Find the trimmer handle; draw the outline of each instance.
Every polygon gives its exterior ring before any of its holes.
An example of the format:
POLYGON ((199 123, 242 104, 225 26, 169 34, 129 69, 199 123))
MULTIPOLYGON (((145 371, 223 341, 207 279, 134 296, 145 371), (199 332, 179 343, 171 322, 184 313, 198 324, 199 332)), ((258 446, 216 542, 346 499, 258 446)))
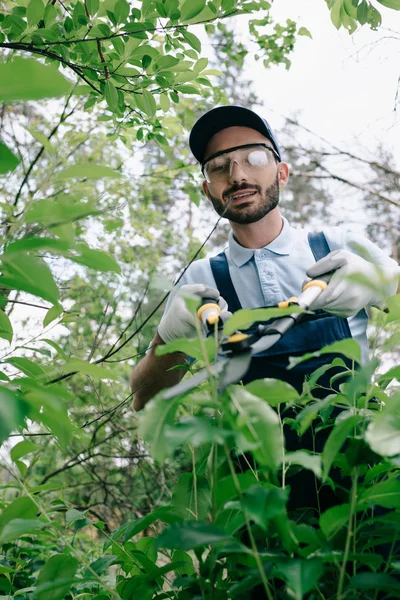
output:
POLYGON ((299 306, 307 309, 312 308, 312 304, 326 288, 332 276, 333 272, 331 272, 321 276, 316 279, 311 280, 304 285, 302 292, 298 299, 299 306))
POLYGON ((214 298, 202 298, 202 303, 197 312, 197 316, 208 329, 209 330, 214 327, 216 323, 220 323, 221 319, 220 316, 221 310, 214 298))

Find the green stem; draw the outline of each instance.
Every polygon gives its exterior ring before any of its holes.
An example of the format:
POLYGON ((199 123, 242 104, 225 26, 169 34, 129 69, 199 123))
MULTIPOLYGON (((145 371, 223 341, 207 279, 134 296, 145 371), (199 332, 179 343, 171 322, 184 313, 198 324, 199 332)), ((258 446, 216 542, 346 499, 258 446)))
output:
POLYGON ((285 487, 286 470, 285 455, 285 440, 284 433, 283 424, 280 411, 280 405, 278 405, 277 410, 281 431, 281 436, 282 444, 281 442, 282 460, 282 489, 286 488, 285 487))
POLYGON ((337 592, 337 600, 342 600, 343 596, 343 590, 346 567, 350 550, 351 541, 354 534, 353 525, 354 522, 355 508, 357 500, 358 468, 354 466, 352 477, 352 482, 351 497, 350 510, 344 554, 339 576, 339 580, 337 592))
POLYGON ((195 447, 191 446, 192 462, 193 487, 194 501, 194 507, 195 519, 198 520, 198 504, 197 483, 197 476, 195 458, 195 453, 194 448, 195 447))
POLYGON ((246 527, 249 537, 253 553, 257 566, 268 600, 274 600, 271 592, 270 585, 266 576, 258 550, 255 541, 250 524, 250 522, 246 511, 243 507, 242 498, 243 500, 242 492, 240 486, 228 448, 226 444, 224 444, 224 448, 234 484, 240 501, 242 506, 246 527))

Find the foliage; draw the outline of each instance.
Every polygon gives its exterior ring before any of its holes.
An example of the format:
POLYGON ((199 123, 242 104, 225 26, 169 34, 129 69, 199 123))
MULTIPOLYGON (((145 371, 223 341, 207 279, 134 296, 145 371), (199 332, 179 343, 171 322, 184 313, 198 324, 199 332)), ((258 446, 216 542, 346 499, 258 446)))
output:
MULTIPOLYGON (((226 43, 219 66, 232 65, 229 76, 233 87, 237 68, 243 66, 247 51, 226 25, 228 16, 244 20, 265 66, 281 63, 288 67, 297 36, 311 34, 288 18, 284 25, 274 24, 265 0, 172 0, 56 2, 3 0, 0 17, 0 77, 1 123, 0 161, 2 226, 0 336, 5 341, 0 374, 0 434, 3 450, 0 532, 0 597, 33 599, 92 598, 242 597, 261 584, 268 598, 293 597, 375 597, 376 590, 397 593, 398 467, 397 367, 375 377, 371 365, 351 377, 340 395, 316 402, 310 383, 301 395, 277 381, 257 381, 245 388, 235 385, 218 399, 212 384, 167 404, 156 397, 140 419, 140 429, 156 456, 167 458, 159 466, 138 435, 129 389, 129 362, 142 354, 149 342, 166 292, 164 247, 180 269, 199 247, 190 226, 187 255, 182 256, 182 227, 178 228, 170 205, 171 181, 185 174, 174 193, 190 207, 198 202, 197 181, 181 136, 204 106, 233 97, 231 90, 218 88, 219 70, 209 69, 200 44, 207 33, 226 43), (314 475, 319 487, 344 493, 339 505, 301 517, 290 510, 290 477, 305 470, 314 475), (308 448, 285 452, 282 428, 302 432, 332 427, 324 448, 317 452, 308 448), (236 451, 255 456, 250 469, 236 473, 236 451), (331 473, 338 469, 352 484, 342 489, 331 473), (139 163, 145 154, 144 168, 133 176, 126 162, 139 163), (334 422, 335 408, 346 409, 334 422)), ((379 20, 372 8, 353 2, 358 14, 350 18, 377 27, 379 20)), ((389 331, 399 319, 399 306, 393 303, 385 317, 389 331)), ((396 10, 396 0, 379 3, 396 10)), ((394 346, 394 335, 386 341, 386 350, 394 346)))

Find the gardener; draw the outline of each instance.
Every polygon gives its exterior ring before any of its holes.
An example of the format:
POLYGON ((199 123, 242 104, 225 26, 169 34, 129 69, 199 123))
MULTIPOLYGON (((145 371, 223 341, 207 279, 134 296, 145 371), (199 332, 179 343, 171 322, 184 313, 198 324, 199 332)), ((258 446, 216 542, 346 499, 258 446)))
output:
POLYGON ((221 308, 224 319, 240 308, 250 309, 273 305, 301 292, 302 284, 307 277, 314 278, 334 270, 328 286, 313 306, 313 310, 323 309, 291 330, 281 341, 263 354, 254 358, 244 381, 270 377, 286 380, 300 391, 305 376, 333 358, 328 355, 307 361, 294 369, 287 370, 289 357, 317 350, 336 341, 351 337, 360 343, 362 360, 367 360, 367 315, 364 309, 372 305, 378 306, 397 291, 398 265, 369 240, 344 228, 326 228, 323 233, 308 235, 304 230, 292 228, 279 211, 279 191, 288 183, 289 167, 282 159, 278 142, 268 122, 249 109, 237 106, 226 106, 213 109, 202 116, 193 127, 190 137, 190 149, 201 165, 204 178, 203 190, 219 215, 229 220, 231 228, 227 249, 216 257, 193 262, 176 284, 149 350, 144 358, 133 370, 131 383, 136 411, 141 409, 150 398, 162 389, 177 384, 186 370, 170 368, 185 364, 186 357, 181 353, 156 356, 156 347, 177 338, 196 337, 195 319, 187 309, 183 297, 184 293, 196 294, 201 298, 214 298, 221 308), (362 276, 370 285, 365 286, 353 279, 353 275, 362 276))

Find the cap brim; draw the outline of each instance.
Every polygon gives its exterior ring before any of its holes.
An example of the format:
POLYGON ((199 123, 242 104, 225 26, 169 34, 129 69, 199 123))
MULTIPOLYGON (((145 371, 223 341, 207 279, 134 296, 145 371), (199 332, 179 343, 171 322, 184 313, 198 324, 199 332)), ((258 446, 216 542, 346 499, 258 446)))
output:
POLYGON ((253 129, 259 132, 271 141, 280 159, 280 150, 274 135, 267 122, 259 116, 253 111, 244 107, 236 106, 223 106, 214 108, 202 116, 195 124, 191 132, 189 139, 190 148, 194 156, 200 163, 204 162, 206 147, 213 136, 220 131, 229 127, 236 126, 241 126, 253 129))

